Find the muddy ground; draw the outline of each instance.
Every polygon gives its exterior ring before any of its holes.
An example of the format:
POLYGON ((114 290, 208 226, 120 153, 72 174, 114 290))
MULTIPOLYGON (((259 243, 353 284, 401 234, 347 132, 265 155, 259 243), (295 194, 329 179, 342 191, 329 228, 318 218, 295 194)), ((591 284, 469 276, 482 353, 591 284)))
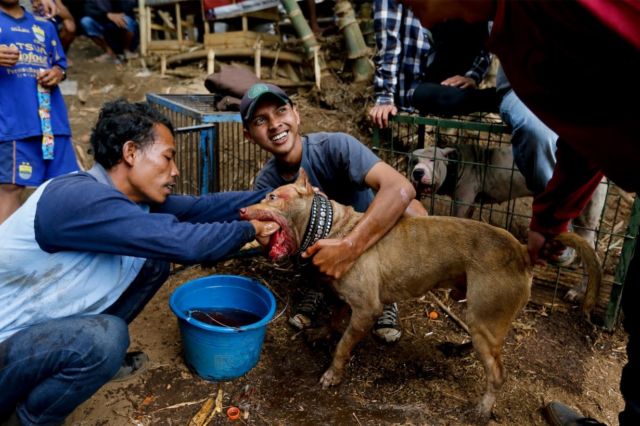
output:
MULTIPOLYGON (((306 284, 292 265, 273 265, 260 256, 225 261, 208 268, 200 266, 178 267, 168 282, 131 326, 131 350, 144 350, 151 358, 151 364, 145 372, 127 382, 108 384, 75 411, 67 420, 67 425, 187 425, 209 399, 222 395, 223 412, 212 417, 209 424, 227 424, 226 407, 233 405, 242 407, 240 423, 288 425, 377 425, 382 424, 457 425, 478 424, 471 410, 484 390, 484 372, 474 352, 456 347, 468 340, 468 335, 429 297, 399 303, 404 335, 398 344, 386 346, 369 337, 356 349, 343 384, 329 390, 321 390, 317 381, 329 363, 335 342, 312 343, 288 326, 286 312, 306 284), (264 280, 278 297, 278 312, 286 311, 269 325, 259 363, 245 376, 232 381, 218 383, 202 380, 185 366, 177 322, 168 305, 168 297, 177 286, 196 277, 219 273, 240 274, 264 280), (436 320, 430 319, 424 313, 436 310, 440 314, 436 320)), ((611 333, 587 325, 576 308, 558 301, 557 305, 530 303, 518 317, 504 347, 504 358, 508 376, 497 402, 490 424, 546 424, 539 410, 546 402, 557 398, 609 424, 617 424, 617 414, 623 404, 618 388, 621 369, 625 362, 625 337, 621 329, 611 333)), ((205 93, 203 64, 193 63, 184 66, 180 76, 159 77, 157 69, 145 74, 139 60, 123 66, 90 63, 88 59, 100 53, 86 40, 81 38, 71 47, 69 79, 78 83, 78 94, 66 96, 75 140, 86 167, 92 162, 87 152, 88 133, 103 102, 122 96, 133 101, 142 101, 146 92, 169 93, 205 93)), ((302 89, 298 97, 304 131, 325 130, 350 132, 368 143, 371 137, 363 123, 366 98, 354 99, 347 88, 344 101, 330 109, 310 89, 302 89)), ((437 292, 438 296, 453 313, 464 317, 464 305, 450 300, 445 293, 437 292)))

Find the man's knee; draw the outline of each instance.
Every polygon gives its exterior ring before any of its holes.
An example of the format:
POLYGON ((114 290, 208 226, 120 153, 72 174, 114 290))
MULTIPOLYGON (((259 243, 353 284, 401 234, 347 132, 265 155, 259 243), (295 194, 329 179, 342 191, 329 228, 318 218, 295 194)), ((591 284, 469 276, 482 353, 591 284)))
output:
POLYGON ((126 23, 126 29, 128 32, 136 34, 138 30, 138 25, 137 20, 125 14, 124 19, 126 23))
POLYGON ((83 362, 90 366, 95 366, 96 370, 93 374, 98 374, 104 377, 105 381, 111 378, 117 371, 121 365, 129 345, 129 336, 127 323, 120 318, 109 315, 96 315, 87 318, 79 329, 76 335, 80 344, 86 351, 83 355, 83 362))
POLYGON ((90 37, 103 37, 104 29, 99 23, 92 18, 88 16, 81 17, 80 23, 83 29, 85 34, 90 37))
POLYGON ((18 209, 22 203, 22 197, 25 187, 12 184, 0 184, 0 224, 2 223, 18 209))
POLYGON ((5 197, 13 197, 18 198, 20 197, 22 192, 25 188, 24 186, 13 184, 0 184, 0 196, 5 197))
POLYGON ((92 326, 92 334, 95 341, 98 345, 106 347, 109 350, 115 351, 126 350, 129 344, 129 336, 127 324, 119 318, 114 316, 101 314, 90 317, 94 322, 92 326))

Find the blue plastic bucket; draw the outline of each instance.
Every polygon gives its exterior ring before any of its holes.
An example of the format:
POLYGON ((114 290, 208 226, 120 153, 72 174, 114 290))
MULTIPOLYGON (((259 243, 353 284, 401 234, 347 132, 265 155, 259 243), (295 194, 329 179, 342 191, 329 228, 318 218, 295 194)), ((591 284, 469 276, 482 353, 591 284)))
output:
POLYGON ((171 309, 177 317, 182 338, 185 361, 189 367, 204 379, 217 381, 234 379, 243 375, 253 368, 258 362, 267 325, 274 315, 276 308, 276 301, 270 290, 255 280, 243 276, 227 275, 212 275, 187 282, 174 291, 169 302, 171 309), (254 323, 237 327, 228 327, 210 324, 192 317, 193 310, 205 308, 212 310, 238 309, 255 314, 260 320, 254 323))

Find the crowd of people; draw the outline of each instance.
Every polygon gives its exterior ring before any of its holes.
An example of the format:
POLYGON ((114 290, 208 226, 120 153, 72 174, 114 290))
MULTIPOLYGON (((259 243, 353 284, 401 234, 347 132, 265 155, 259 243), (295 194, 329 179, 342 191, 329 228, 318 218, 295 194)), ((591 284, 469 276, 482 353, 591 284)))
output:
MULTIPOLYGON (((215 261, 238 251, 245 243, 256 240, 264 247, 280 226, 273 221, 240 221, 239 208, 261 201, 270 189, 295 180, 301 167, 318 190, 364 214, 357 226, 342 239, 319 239, 302 254, 317 271, 338 279, 404 215, 427 215, 410 182, 351 135, 327 131, 302 135, 298 110, 282 87, 257 82, 244 95, 239 106, 246 138, 273 155, 256 176, 253 190, 190 196, 172 194, 178 175, 173 123, 146 104, 117 100, 104 104, 90 136, 96 164, 86 172, 78 169, 66 107, 58 85, 66 78, 66 53, 78 32, 90 37, 103 51, 96 61, 117 63, 135 57, 138 33, 132 1, 91 0, 68 7, 60 0, 0 0, 0 300, 0 390, 0 416, 0 421, 16 424, 62 424, 68 415, 108 381, 129 378, 149 360, 142 352, 129 352, 128 326, 166 281, 170 262, 186 264, 215 261), (26 187, 37 187, 25 202, 22 193, 26 187)), ((533 262, 559 254, 547 242, 551 236, 567 230, 571 220, 581 212, 604 174, 628 191, 640 191, 640 175, 634 170, 640 149, 632 124, 639 107, 623 101, 638 94, 635 76, 640 64, 640 4, 632 0, 577 0, 562 2, 491 0, 373 0, 377 51, 373 106, 368 110, 372 124, 384 129, 399 110, 447 116, 478 111, 498 112, 511 127, 515 162, 535 196, 527 246, 533 262), (502 65, 496 87, 479 89, 491 59, 489 52, 498 56, 502 65), (623 89, 593 82, 628 82, 623 89)), ((623 425, 640 425, 640 317, 633 307, 640 294, 640 261, 637 252, 630 261, 622 300, 625 330, 629 333, 628 362, 622 373, 621 389, 626 405, 618 420, 623 425)), ((326 289, 316 283, 292 311, 289 322, 298 329, 313 327, 326 289)), ((386 343, 396 342, 402 335, 396 304, 386 305, 373 330, 386 343)), ((558 401, 544 407, 551 424, 602 424, 578 414, 558 401)))

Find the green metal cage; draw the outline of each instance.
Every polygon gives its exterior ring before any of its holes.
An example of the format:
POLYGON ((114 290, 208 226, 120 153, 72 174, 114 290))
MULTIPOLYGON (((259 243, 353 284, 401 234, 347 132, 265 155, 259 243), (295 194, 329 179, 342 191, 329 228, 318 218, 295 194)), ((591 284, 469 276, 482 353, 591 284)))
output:
MULTIPOLYGON (((393 117, 388 128, 374 130, 372 148, 385 161, 410 178, 411 170, 411 154, 414 150, 434 145, 442 147, 452 144, 473 144, 482 148, 510 145, 510 130, 495 114, 482 114, 446 119, 437 117, 400 114, 393 117)), ((610 330, 616 326, 620 312, 620 300, 628 266, 636 244, 640 219, 640 203, 638 199, 626 193, 611 182, 602 182, 606 187, 606 201, 596 230, 596 250, 603 265, 604 277, 598 304, 595 313, 602 321, 604 327, 610 330)), ((548 265, 544 267, 536 267, 532 302, 555 309, 570 308, 562 299, 564 292, 580 283, 584 276, 581 267, 575 265, 567 268, 548 265)), ((473 218, 507 229, 524 243, 531 214, 531 197, 523 197, 498 204, 483 202, 473 203, 473 218)), ((443 215, 453 215, 454 203, 450 197, 433 193, 422 201, 430 214, 443 215)), ((517 174, 516 166, 512 165, 509 171, 517 174)), ((484 167, 492 167, 485 164, 479 164, 484 167)))

